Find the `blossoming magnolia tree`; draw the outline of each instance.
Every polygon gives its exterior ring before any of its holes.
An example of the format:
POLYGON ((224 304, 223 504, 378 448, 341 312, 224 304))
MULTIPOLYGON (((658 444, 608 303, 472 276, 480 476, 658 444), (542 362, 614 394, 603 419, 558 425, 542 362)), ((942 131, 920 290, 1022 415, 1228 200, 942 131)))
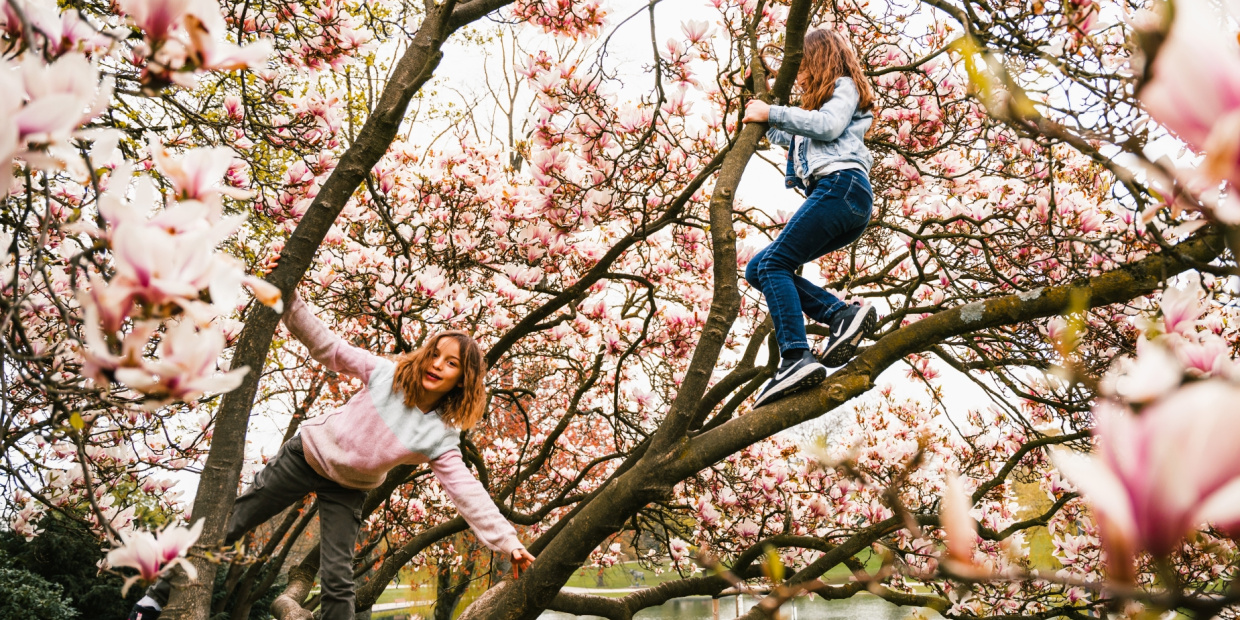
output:
POLYGON ((358 551, 358 612, 367 611, 403 566, 434 566, 446 610, 481 576, 490 587, 465 617, 535 618, 545 608, 621 619, 679 596, 767 592, 754 618, 805 592, 842 599, 865 589, 899 605, 934 607, 949 617, 1072 617, 1169 609, 1208 618, 1233 605, 1237 483, 1234 353, 1236 116, 1240 50, 1208 3, 1139 6, 1082 2, 982 6, 936 0, 913 6, 715 1, 683 24, 662 19, 659 6, 560 2, 316 2, 275 5, 154 0, 73 4, 12 0, 4 4, 0 101, 3 207, 3 481, 10 527, 31 538, 48 512, 87 522, 116 545, 108 563, 135 583, 170 574, 178 584, 168 617, 244 616, 287 568, 289 585, 271 609, 280 618, 309 616, 318 552, 285 566, 317 510, 311 499, 232 550, 218 546, 247 462, 246 436, 259 419, 275 419, 289 439, 304 420, 340 405, 355 387, 320 367, 278 325, 280 302, 296 289, 346 338, 379 354, 408 352, 439 328, 469 329, 488 350, 490 413, 463 441, 464 455, 539 559, 518 580, 482 552, 424 468, 398 468, 368 497, 358 551), (779 232, 784 214, 737 198, 742 175, 783 158, 738 118, 747 97, 790 101, 804 34, 813 24, 851 35, 876 88, 874 225, 852 249, 817 261, 824 285, 885 307, 876 341, 816 389, 753 411, 747 400, 772 374, 762 297, 737 277, 752 254, 779 232), (682 577, 617 599, 560 592, 579 566, 613 564, 626 557, 682 577), (486 89, 454 101, 439 63, 446 44, 485 54, 486 89), (652 32, 641 81, 621 75, 610 35, 640 17, 652 32), (778 433, 832 412, 847 412, 806 450, 778 433), (948 411, 948 392, 971 380, 990 401, 948 411), (173 471, 199 473, 193 498, 180 494, 173 471))

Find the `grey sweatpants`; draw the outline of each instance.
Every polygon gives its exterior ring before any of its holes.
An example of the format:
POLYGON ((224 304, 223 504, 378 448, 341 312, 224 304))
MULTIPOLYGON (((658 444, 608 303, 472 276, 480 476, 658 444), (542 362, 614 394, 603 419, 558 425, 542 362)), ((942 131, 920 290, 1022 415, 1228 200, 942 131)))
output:
MULTIPOLYGON (((354 613, 353 553, 361 523, 361 511, 367 492, 344 487, 314 471, 306 462, 299 434, 284 444, 279 451, 255 477, 253 485, 237 499, 227 529, 225 543, 229 545, 311 492, 317 493, 320 527, 322 620, 353 620, 354 613)), ((166 604, 171 588, 167 582, 159 580, 146 593, 162 606, 166 604)))

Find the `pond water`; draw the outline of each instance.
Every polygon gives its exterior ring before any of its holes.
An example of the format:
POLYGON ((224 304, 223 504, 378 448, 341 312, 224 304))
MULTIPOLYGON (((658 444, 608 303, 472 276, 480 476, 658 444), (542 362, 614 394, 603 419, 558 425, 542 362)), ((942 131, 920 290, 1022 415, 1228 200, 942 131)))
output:
MULTIPOLYGON (((849 599, 828 601, 818 598, 813 599, 799 598, 783 607, 783 620, 930 620, 942 618, 936 611, 923 608, 903 608, 866 593, 861 593, 849 599)), ((757 603, 757 598, 741 596, 719 598, 717 608, 719 613, 716 617, 713 601, 707 597, 692 597, 673 600, 659 607, 644 610, 635 615, 636 620, 732 620, 747 611, 757 603)), ((544 612, 539 618, 543 620, 564 620, 596 618, 592 616, 578 616, 556 612, 544 612)))

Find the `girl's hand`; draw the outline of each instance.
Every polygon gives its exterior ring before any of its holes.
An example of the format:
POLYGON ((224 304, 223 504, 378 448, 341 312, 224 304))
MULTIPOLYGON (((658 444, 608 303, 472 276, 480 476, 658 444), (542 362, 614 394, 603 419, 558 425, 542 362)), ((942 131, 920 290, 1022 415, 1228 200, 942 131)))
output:
POLYGON ((535 558, 524 548, 517 548, 512 553, 512 565, 514 574, 514 578, 518 578, 521 572, 527 569, 534 562, 535 558))
POLYGON ((745 113, 742 122, 745 123, 766 122, 769 118, 770 105, 758 99, 752 99, 747 103, 745 113))

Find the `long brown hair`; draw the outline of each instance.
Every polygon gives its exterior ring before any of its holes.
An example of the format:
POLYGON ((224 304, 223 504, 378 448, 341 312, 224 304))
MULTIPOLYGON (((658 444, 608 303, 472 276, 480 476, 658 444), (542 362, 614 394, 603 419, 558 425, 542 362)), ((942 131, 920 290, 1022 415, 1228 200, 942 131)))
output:
POLYGON ((811 31, 806 34, 797 81, 801 91, 801 107, 808 110, 817 110, 833 96, 836 79, 847 76, 853 80, 860 96, 858 109, 863 111, 870 110, 874 103, 873 90, 854 49, 841 33, 831 29, 820 28, 811 31))
POLYGON ((433 336, 418 350, 401 356, 397 359, 393 390, 404 393, 404 404, 412 409, 425 393, 422 384, 422 379, 433 361, 440 341, 447 338, 453 339, 459 344, 461 373, 456 386, 441 398, 436 407, 440 416, 448 425, 461 430, 472 428, 481 418, 484 411, 486 399, 484 384, 486 367, 481 349, 469 334, 461 331, 444 331, 433 336))

